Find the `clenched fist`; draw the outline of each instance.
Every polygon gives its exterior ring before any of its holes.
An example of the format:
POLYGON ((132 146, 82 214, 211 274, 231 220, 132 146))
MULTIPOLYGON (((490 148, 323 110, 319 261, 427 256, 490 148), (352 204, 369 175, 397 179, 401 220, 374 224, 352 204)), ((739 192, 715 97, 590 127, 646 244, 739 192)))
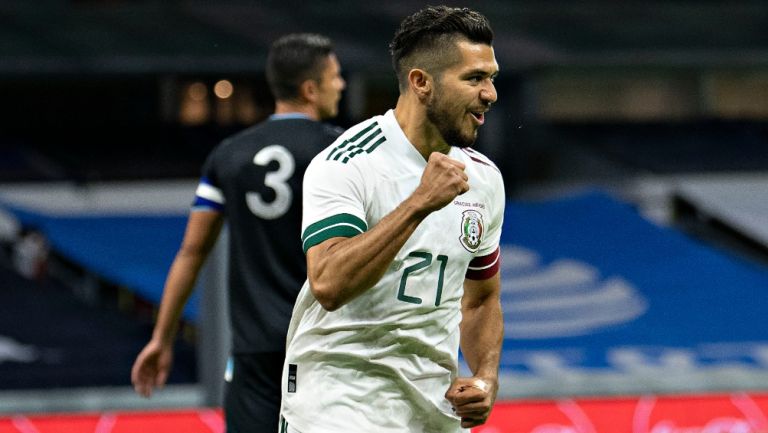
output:
POLYGON ((484 424, 490 414, 496 395, 498 386, 496 381, 492 380, 481 379, 476 377, 459 377, 454 380, 445 397, 451 404, 455 414, 461 418, 461 424, 462 428, 469 428, 484 424))
POLYGON ((453 199, 469 190, 468 178, 464 170, 466 165, 439 152, 433 152, 428 159, 427 165, 422 175, 420 183, 412 195, 413 199, 417 202, 420 209, 427 213, 438 210, 450 203, 453 199))

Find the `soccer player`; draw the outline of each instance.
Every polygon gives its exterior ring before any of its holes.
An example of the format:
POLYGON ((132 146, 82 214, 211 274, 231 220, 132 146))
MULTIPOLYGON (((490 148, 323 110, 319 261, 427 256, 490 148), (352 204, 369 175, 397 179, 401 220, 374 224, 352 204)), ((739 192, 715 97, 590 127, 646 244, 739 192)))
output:
POLYGON ((486 17, 468 8, 428 7, 403 20, 390 46, 401 93, 394 109, 352 127, 311 161, 305 174, 302 237, 309 275, 298 297, 289 328, 283 387, 281 431, 307 433, 346 432, 449 433, 483 424, 491 411, 498 389, 498 367, 503 331, 500 303, 499 244, 505 201, 501 172, 483 155, 470 149, 492 103, 498 98, 493 82, 499 70, 492 46, 493 34, 486 17), (458 377, 459 346, 473 376, 458 377))
POLYGON ((275 112, 269 119, 225 140, 213 150, 206 160, 182 244, 170 269, 152 338, 138 356, 131 372, 132 383, 139 394, 149 397, 154 388, 164 385, 171 367, 173 342, 179 318, 201 267, 220 233, 223 222, 227 221, 230 233, 228 296, 233 337, 230 378, 225 386, 224 409, 227 431, 231 433, 278 431, 280 399, 280 382, 288 323, 298 291, 306 277, 306 263, 300 242, 302 176, 310 160, 321 150, 336 139, 342 131, 318 121, 336 116, 341 93, 345 86, 330 39, 312 34, 292 34, 279 39, 271 46, 267 61, 267 79, 276 101, 275 112))

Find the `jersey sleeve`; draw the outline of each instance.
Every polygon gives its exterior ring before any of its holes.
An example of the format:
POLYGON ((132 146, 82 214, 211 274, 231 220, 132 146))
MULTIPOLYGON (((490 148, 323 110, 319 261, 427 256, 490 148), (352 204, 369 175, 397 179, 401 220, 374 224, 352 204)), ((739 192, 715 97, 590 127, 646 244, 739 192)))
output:
POLYGON ((364 179, 357 167, 349 164, 344 164, 318 157, 310 163, 304 176, 303 185, 302 245, 305 253, 312 247, 334 237, 353 237, 365 232, 368 228, 365 217, 364 194, 364 179))
POLYGON ((225 204, 225 198, 222 190, 219 185, 218 178, 215 168, 215 158, 216 152, 214 151, 208 157, 203 165, 201 177, 195 193, 195 198, 192 207, 192 211, 214 211, 223 212, 225 204))
POLYGON ((466 279, 479 280, 487 279, 495 275, 500 269, 500 241, 504 215, 506 200, 503 183, 499 175, 491 192, 492 200, 491 199, 492 207, 489 212, 490 220, 487 225, 487 229, 484 235, 479 248, 475 256, 470 262, 466 274, 466 279))

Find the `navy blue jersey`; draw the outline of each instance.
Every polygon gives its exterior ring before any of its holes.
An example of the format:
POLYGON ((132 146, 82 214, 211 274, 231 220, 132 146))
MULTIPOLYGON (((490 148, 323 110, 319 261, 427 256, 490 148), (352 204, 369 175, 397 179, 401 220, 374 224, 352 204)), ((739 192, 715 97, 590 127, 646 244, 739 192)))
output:
POLYGON ((205 209, 223 212, 229 228, 229 299, 230 317, 233 333, 233 353, 247 353, 284 350, 287 329, 295 299, 306 277, 306 261, 301 244, 302 179, 307 165, 317 153, 335 140, 342 133, 340 129, 299 116, 286 115, 273 117, 225 140, 211 152, 205 163, 193 210, 205 209))

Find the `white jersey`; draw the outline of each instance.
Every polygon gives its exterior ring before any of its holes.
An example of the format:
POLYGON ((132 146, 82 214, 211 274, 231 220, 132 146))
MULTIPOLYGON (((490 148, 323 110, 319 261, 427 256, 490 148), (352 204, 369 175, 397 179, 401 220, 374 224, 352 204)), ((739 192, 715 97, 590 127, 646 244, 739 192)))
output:
MULTIPOLYGON (((334 312, 325 311, 313 296, 306 281, 296 301, 288 333, 283 382, 282 414, 290 425, 302 433, 329 432, 393 432, 446 433, 463 431, 444 394, 457 374, 461 299, 465 278, 486 279, 498 272, 498 251, 505 201, 501 172, 485 157, 472 149, 452 148, 448 156, 465 163, 470 189, 442 209, 429 215, 409 238, 378 283, 334 312)), ((305 251, 331 237, 352 237, 369 230, 416 190, 427 162, 404 135, 391 110, 352 127, 311 161, 304 178, 302 237, 305 251)))

